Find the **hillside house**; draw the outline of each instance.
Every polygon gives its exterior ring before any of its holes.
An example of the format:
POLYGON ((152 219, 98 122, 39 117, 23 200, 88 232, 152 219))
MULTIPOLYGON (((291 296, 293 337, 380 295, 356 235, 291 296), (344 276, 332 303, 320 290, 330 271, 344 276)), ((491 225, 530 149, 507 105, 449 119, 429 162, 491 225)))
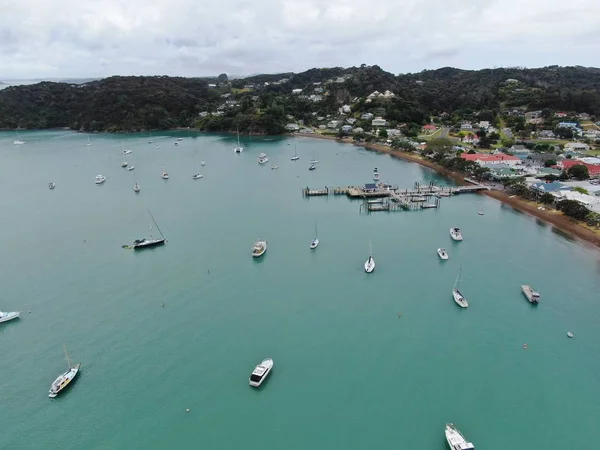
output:
POLYGON ((488 154, 473 154, 463 153, 459 156, 464 159, 470 161, 474 161, 483 166, 493 165, 497 165, 502 164, 512 168, 521 164, 521 160, 517 157, 505 154, 490 155, 488 154))
POLYGON ((284 127, 289 131, 297 131, 301 128, 300 127, 298 124, 294 123, 289 123, 284 127))
POLYGON ((352 132, 353 128, 351 125, 343 125, 341 128, 342 131, 348 133, 352 132))
POLYGON ((361 115, 361 119, 364 120, 372 120, 374 116, 372 113, 365 113, 361 115))
POLYGON ((334 129, 336 129, 340 126, 341 122, 337 120, 332 120, 327 123, 327 128, 334 129))
POLYGON ((585 151, 589 150, 589 145, 581 142, 570 142, 566 144, 565 143, 564 150, 567 151, 569 150, 574 151, 585 151))
POLYGON ((303 89, 299 88, 295 89, 294 89, 291 91, 293 95, 298 95, 302 93, 303 89))
POLYGON ((384 119, 380 117, 376 117, 378 118, 373 119, 371 123, 371 125, 375 127, 379 127, 379 126, 383 127, 387 126, 387 121, 384 119))
POLYGON ((473 128, 471 122, 463 121, 460 126, 461 130, 472 130, 473 128))

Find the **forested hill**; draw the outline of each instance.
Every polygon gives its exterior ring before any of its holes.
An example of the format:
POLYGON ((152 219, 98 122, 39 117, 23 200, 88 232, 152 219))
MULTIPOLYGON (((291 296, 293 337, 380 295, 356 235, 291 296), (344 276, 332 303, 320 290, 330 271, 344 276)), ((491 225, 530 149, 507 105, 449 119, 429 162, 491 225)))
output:
POLYGON ((397 75, 386 72, 377 66, 313 69, 297 74, 292 73, 261 75, 228 81, 225 73, 212 79, 157 76, 151 77, 113 77, 81 84, 44 82, 33 85, 8 87, 0 91, 0 129, 69 127, 77 130, 96 131, 126 131, 195 126, 208 130, 234 130, 238 127, 241 132, 280 133, 290 120, 303 120, 305 124, 315 125, 315 118, 336 114, 339 107, 345 104, 352 105, 352 114, 373 110, 393 121, 420 124, 427 122, 432 114, 469 112, 486 109, 498 112, 504 109, 519 107, 586 112, 600 117, 600 69, 579 67, 550 67, 535 69, 506 68, 471 71, 449 68, 397 75), (385 92, 392 91, 396 97, 382 101, 365 102, 365 98, 374 91, 385 92), (303 89, 301 94, 292 94, 292 89, 303 89))

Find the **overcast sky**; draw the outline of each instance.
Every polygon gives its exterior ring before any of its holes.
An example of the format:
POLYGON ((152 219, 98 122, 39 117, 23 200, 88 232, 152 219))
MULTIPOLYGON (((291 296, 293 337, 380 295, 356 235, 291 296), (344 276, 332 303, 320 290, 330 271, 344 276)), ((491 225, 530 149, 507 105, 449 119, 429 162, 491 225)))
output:
POLYGON ((600 0, 252 0, 0 0, 0 79, 87 77, 160 74, 188 76, 215 75, 222 72, 238 75, 306 70, 310 68, 375 64, 392 73, 411 72, 448 66, 470 69, 500 66, 521 66, 570 65, 599 66, 600 32, 600 0))

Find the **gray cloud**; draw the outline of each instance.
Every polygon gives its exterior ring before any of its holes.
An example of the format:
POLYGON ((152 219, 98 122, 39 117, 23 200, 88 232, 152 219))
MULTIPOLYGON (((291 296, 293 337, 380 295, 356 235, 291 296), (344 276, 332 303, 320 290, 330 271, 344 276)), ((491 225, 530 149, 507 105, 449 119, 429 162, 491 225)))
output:
POLYGON ((376 64, 392 72, 412 72, 449 65, 466 68, 477 68, 494 66, 597 65, 593 49, 599 41, 596 23, 600 13, 600 2, 593 0, 527 0, 403 0, 381 0, 372 4, 363 0, 223 0, 216 2, 199 2, 192 0, 154 0, 150 3, 140 0, 2 0, 0 19, 0 79, 55 77, 93 77, 113 75, 163 74, 189 76, 212 75, 228 71, 240 74, 305 70, 313 67, 376 64))

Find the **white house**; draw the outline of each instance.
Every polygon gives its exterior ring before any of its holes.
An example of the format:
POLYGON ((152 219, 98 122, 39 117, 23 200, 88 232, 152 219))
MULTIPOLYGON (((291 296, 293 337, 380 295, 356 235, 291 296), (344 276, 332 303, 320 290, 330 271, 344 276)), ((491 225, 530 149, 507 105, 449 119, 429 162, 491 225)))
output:
POLYGON ((284 127, 289 131, 298 131, 300 127, 299 126, 298 124, 294 123, 289 123, 284 127))
POLYGON ((472 124, 469 122, 464 122, 462 123, 461 124, 461 130, 472 130, 473 128, 472 124))
POLYGON ((322 96, 321 95, 317 95, 313 94, 308 97, 308 99, 314 102, 320 102, 322 100, 322 96))
POLYGON ((364 129, 360 127, 357 127, 353 129, 353 133, 364 133, 364 129))
POLYGON ((567 151, 585 151, 589 150, 589 145, 579 142, 570 142, 566 144, 565 143, 564 150, 567 151))
POLYGON ((337 129, 339 127, 340 123, 340 121, 336 120, 332 120, 327 123, 327 128, 333 129, 337 129))
POLYGON ((341 128, 343 132, 348 132, 346 133, 352 132, 353 127, 350 125, 343 125, 341 128))
POLYGON ((351 112, 351 107, 348 105, 344 105, 340 108, 340 112, 343 114, 347 114, 351 112))
POLYGON ((373 119, 374 115, 371 113, 365 113, 361 115, 361 119, 364 120, 369 120, 373 119))
POLYGON ((292 90, 292 94, 297 95, 302 93, 303 89, 297 88, 292 90))
POLYGON ((490 122, 488 121, 480 121, 478 125, 480 127, 478 128, 486 129, 490 127, 490 122))
POLYGON ((387 126, 387 121, 384 119, 380 117, 378 117, 372 120, 372 126, 383 126, 383 127, 387 126))
POLYGON ((355 118, 347 118, 346 121, 348 124, 352 125, 357 122, 355 118))
POLYGON ((400 132, 402 131, 398 129, 388 129, 387 132, 389 137, 395 136, 399 136, 403 133, 400 132))

